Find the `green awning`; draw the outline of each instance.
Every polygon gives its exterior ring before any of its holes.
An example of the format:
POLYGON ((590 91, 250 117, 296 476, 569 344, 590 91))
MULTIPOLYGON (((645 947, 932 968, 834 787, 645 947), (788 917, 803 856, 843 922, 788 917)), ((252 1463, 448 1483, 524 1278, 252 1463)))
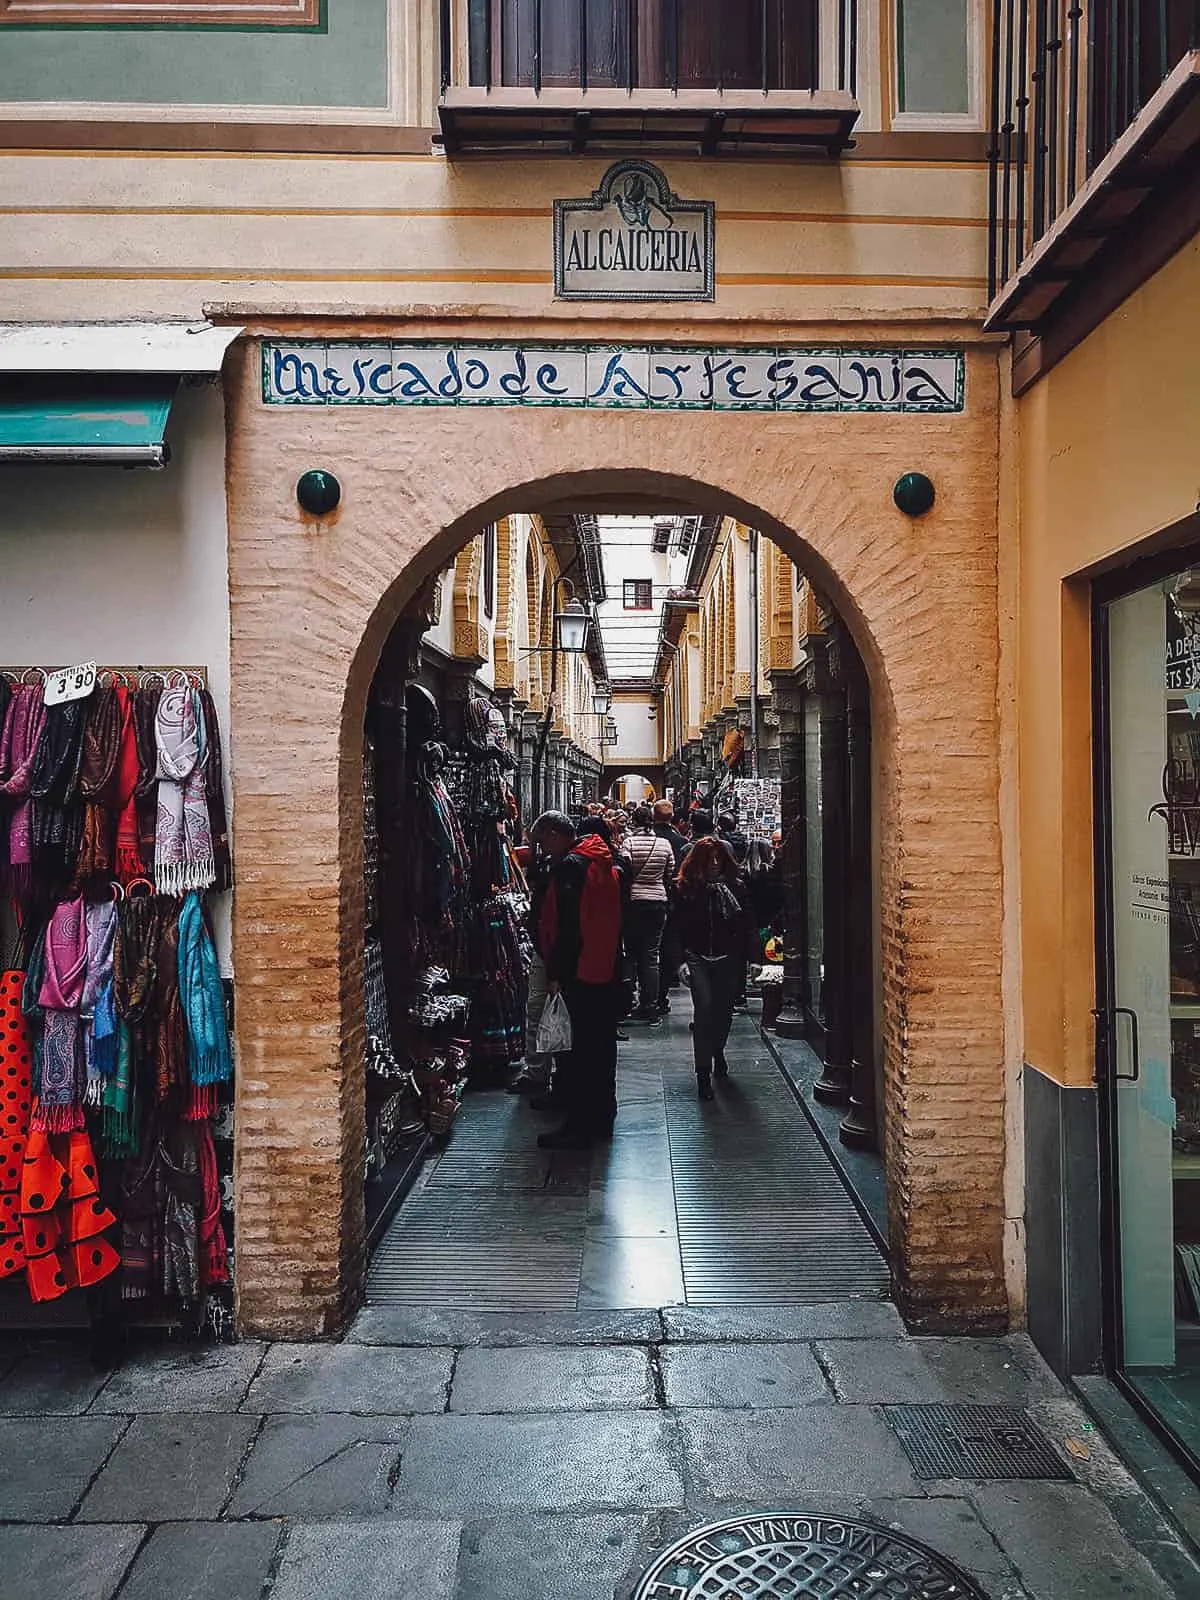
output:
POLYGON ((0 383, 0 462, 99 462, 160 467, 167 461, 165 432, 178 381, 177 377, 99 378, 91 375, 74 378, 15 377, 0 383))

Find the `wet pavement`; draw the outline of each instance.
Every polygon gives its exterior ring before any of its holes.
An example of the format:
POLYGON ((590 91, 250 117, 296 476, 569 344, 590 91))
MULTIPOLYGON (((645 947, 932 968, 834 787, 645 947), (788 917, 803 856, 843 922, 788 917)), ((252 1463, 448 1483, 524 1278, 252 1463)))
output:
MULTIPOLYGON (((908 1337, 895 1308, 875 1292, 823 1302, 566 1306, 536 1310, 437 1304, 367 1304, 341 1345, 258 1344, 145 1352, 114 1372, 98 1372, 67 1342, 0 1345, 0 1591, 6 1600, 40 1600, 56 1591, 83 1600, 628 1600, 653 1556, 694 1527, 765 1510, 864 1519, 931 1545, 995 1600, 1200 1596, 1200 1573, 1179 1536, 1116 1458, 1077 1400, 1060 1386, 1025 1337, 958 1340, 908 1337), (1063 1481, 922 1478, 900 1441, 890 1407, 973 1404, 1007 1407, 1048 1440, 1063 1481)), ((748 1096, 758 1047, 744 1022, 730 1060, 748 1096)), ((679 1065, 687 1034, 681 1027, 644 1046, 679 1065)))

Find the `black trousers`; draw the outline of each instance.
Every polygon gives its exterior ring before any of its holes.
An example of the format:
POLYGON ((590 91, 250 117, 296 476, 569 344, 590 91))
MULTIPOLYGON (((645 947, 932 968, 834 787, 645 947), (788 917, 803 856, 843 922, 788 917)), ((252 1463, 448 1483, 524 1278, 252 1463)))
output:
POLYGON ((660 995, 660 953, 667 916, 667 902, 633 901, 626 910, 625 935, 629 958, 638 986, 639 1010, 644 1014, 656 1009, 660 995))
POLYGON ((694 1009, 693 1052, 697 1076, 702 1079, 710 1078, 715 1055, 723 1053, 731 1028, 736 990, 740 975, 737 961, 731 955, 709 962, 687 951, 686 958, 689 968, 694 1009))
POLYGON ((559 1056, 555 1082, 562 1094, 567 1124, 576 1132, 596 1136, 610 1130, 617 1114, 616 1084, 618 1023, 622 988, 618 982, 600 985, 571 980, 563 985, 563 992, 571 1019, 573 1040, 570 1054, 559 1056))

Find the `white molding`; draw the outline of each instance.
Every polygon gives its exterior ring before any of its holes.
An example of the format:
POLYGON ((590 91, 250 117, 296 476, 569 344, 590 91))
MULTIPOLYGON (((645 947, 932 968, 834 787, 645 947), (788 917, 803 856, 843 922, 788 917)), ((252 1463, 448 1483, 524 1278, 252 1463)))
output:
POLYGON ((0 103, 0 122, 18 122, 27 120, 253 124, 264 123, 381 126, 430 125, 414 119, 421 114, 420 59, 429 31, 421 26, 421 12, 431 10, 429 0, 388 0, 386 19, 387 97, 385 106, 253 105, 131 102, 29 101, 0 103), (406 45, 411 37, 419 43, 415 71, 406 45))

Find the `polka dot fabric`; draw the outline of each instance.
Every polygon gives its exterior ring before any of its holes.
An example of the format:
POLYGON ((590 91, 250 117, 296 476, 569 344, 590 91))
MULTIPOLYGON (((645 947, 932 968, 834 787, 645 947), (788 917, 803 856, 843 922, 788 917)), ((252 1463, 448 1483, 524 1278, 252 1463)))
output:
POLYGON ((20 1008, 25 975, 22 971, 0 971, 0 1280, 25 1269, 20 1210, 21 1181, 31 1109, 33 1050, 27 1021, 20 1008))

